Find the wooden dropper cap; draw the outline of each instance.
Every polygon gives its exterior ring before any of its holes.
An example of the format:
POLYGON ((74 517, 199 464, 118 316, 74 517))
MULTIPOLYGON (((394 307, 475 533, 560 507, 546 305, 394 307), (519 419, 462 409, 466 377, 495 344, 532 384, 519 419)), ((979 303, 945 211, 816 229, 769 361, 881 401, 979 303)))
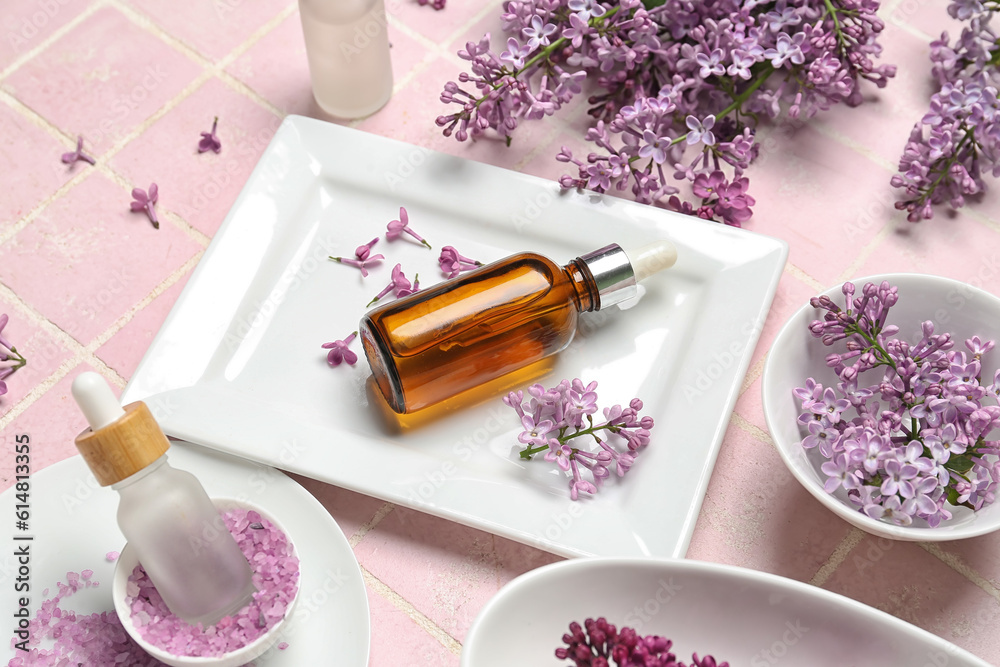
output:
POLYGON ((133 402, 122 409, 102 377, 95 373, 87 372, 77 377, 73 384, 73 394, 91 425, 76 438, 75 444, 101 486, 107 486, 121 481, 148 466, 166 453, 169 447, 169 442, 145 404, 141 402, 133 402))

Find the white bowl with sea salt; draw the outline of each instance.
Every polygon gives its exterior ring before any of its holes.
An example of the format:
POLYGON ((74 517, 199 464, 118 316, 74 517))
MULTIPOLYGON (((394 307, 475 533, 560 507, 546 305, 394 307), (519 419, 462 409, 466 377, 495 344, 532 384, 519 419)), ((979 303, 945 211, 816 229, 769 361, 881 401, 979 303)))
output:
MULTIPOLYGON (((792 392, 811 377, 825 386, 836 386, 837 376, 825 363, 825 357, 832 352, 844 352, 843 343, 829 347, 809 333, 808 323, 821 318, 824 312, 806 303, 784 326, 775 339, 769 352, 762 379, 763 409, 769 432, 782 459, 792 474, 819 502, 849 523, 877 536, 906 541, 947 541, 983 535, 1000 529, 1000 499, 976 512, 966 508, 946 505, 954 517, 931 529, 923 519, 915 519, 911 526, 898 526, 869 517, 850 501, 842 488, 832 495, 824 490, 826 476, 819 469, 824 460, 817 450, 806 450, 800 444, 806 432, 797 423, 802 404, 792 392)), ((956 349, 966 349, 963 341, 976 335, 985 340, 994 340, 999 345, 982 358, 982 376, 988 385, 1000 363, 1000 298, 960 281, 924 274, 884 274, 855 279, 856 294, 860 295, 864 284, 886 281, 898 287, 899 301, 889 310, 887 322, 900 328, 896 337, 912 343, 921 338, 921 323, 929 319, 935 323, 935 333, 951 333, 956 349)), ((884 369, 878 368, 862 375, 859 385, 866 386, 880 380, 884 369)), ((823 292, 843 308, 845 301, 840 284, 823 292)))
MULTIPOLYGON (((292 614, 301 589, 301 561, 299 565, 299 579, 294 596, 286 608, 284 617, 256 640, 238 649, 215 656, 184 656, 171 653, 143 638, 133 620, 131 610, 126 601, 126 589, 129 578, 139 561, 134 551, 126 544, 117 560, 113 583, 112 594, 116 611, 125 630, 140 647, 156 659, 173 667, 240 667, 261 656, 273 647, 283 635, 285 625, 292 614)), ((291 545, 291 540, 286 529, 268 511, 251 503, 225 498, 212 498, 213 502, 221 513, 233 509, 243 509, 256 511, 285 535, 291 545)))

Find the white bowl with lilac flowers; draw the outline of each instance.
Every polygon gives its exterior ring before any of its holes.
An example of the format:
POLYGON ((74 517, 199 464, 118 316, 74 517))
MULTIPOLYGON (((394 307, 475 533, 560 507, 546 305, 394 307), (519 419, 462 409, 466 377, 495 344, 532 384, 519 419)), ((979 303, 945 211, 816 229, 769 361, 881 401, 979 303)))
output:
POLYGON ((875 535, 908 541, 943 541, 973 537, 1000 529, 1000 503, 994 503, 1000 471, 997 454, 1000 436, 1000 350, 994 344, 1000 333, 1000 298, 960 281, 923 274, 888 274, 858 279, 827 290, 793 315, 776 337, 768 356, 762 381, 764 415, 777 450, 793 475, 820 502, 846 521, 875 535))

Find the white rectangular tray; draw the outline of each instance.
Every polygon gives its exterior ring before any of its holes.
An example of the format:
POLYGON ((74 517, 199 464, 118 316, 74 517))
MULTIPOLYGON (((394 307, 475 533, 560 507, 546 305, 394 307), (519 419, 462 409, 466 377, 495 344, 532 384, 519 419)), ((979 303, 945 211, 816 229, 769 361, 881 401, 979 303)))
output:
POLYGON ((123 401, 145 400, 170 435, 415 508, 567 556, 684 556, 736 397, 787 256, 787 245, 779 240, 595 193, 562 192, 556 183, 294 115, 284 121, 125 390, 123 401), (361 359, 355 367, 328 368, 321 345, 354 332, 368 302, 386 283, 395 262, 426 286, 442 279, 435 260, 443 244, 486 263, 525 249, 539 252, 561 263, 613 241, 629 248, 665 236, 679 245, 679 261, 672 270, 648 280, 645 293, 634 308, 589 314, 571 348, 554 358, 541 382, 550 387, 564 377, 598 381, 601 407, 640 397, 656 421, 650 445, 624 480, 613 479, 595 496, 575 503, 568 498, 568 482, 552 464, 517 458, 519 421, 497 396, 451 412, 396 421, 373 391, 359 341, 353 344, 361 359), (352 256, 356 247, 383 233, 402 205, 408 209, 411 226, 434 246, 434 252, 406 240, 380 241, 374 250, 388 257, 366 280, 354 268, 326 260, 328 255, 352 256))

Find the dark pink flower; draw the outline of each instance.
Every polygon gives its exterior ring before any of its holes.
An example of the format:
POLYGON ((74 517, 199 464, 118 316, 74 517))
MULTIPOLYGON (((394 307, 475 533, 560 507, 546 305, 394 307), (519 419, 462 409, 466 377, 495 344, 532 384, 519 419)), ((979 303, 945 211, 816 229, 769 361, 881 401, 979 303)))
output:
POLYGON ((349 349, 349 345, 357 335, 357 330, 344 339, 325 343, 321 347, 329 350, 327 357, 327 362, 331 367, 335 367, 345 362, 349 365, 354 365, 358 359, 358 355, 349 349))
POLYGON ((400 237, 402 233, 406 233, 418 241, 429 249, 432 246, 424 239, 411 229, 409 227, 408 213, 404 207, 400 207, 400 216, 399 220, 390 221, 387 226, 386 238, 391 241, 400 237))
POLYGON ((202 137, 198 145, 198 152, 202 153, 210 150, 218 154, 221 152, 221 143, 216 134, 216 130, 218 121, 218 117, 214 117, 212 128, 210 132, 204 132, 200 133, 202 137))

